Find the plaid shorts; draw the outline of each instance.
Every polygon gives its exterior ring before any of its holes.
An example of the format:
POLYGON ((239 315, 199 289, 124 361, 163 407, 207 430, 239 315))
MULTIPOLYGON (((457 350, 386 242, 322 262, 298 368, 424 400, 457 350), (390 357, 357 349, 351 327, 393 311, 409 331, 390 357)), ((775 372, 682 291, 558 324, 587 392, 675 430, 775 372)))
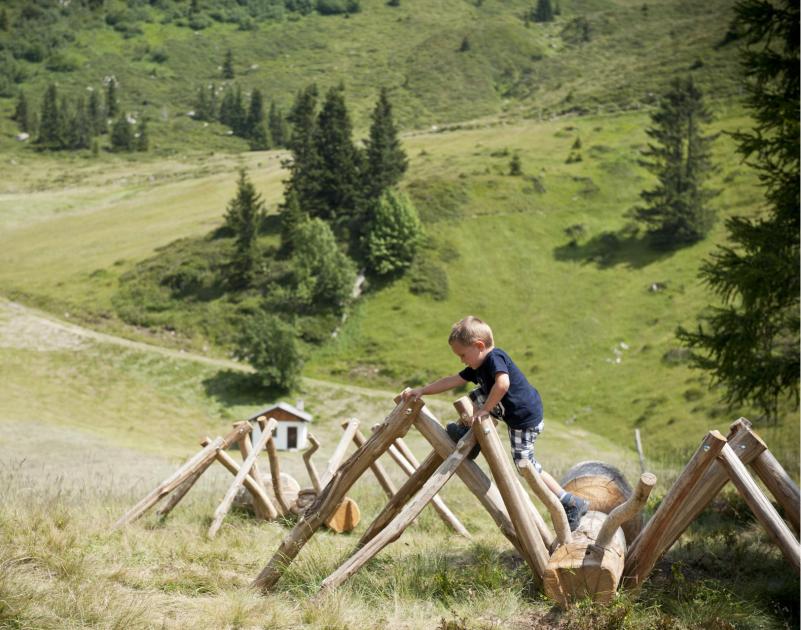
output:
POLYGON ((542 466, 535 460, 533 448, 534 443, 544 427, 544 420, 540 424, 533 428, 514 429, 510 427, 508 430, 512 457, 515 463, 524 459, 528 459, 533 465, 538 472, 542 473, 542 466))

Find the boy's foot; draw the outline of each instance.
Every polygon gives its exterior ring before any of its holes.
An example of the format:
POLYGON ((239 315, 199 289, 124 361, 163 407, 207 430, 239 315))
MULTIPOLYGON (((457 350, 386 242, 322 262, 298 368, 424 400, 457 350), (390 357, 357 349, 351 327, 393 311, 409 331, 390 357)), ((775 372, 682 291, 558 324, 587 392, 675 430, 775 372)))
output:
MULTIPOLYGON (((446 430, 450 438, 457 444, 461 439, 471 428, 461 423, 456 423, 452 422, 447 425, 446 430)), ((480 447, 477 443, 476 446, 472 449, 468 455, 468 459, 474 460, 480 452, 480 447)))
POLYGON ((587 513, 589 506, 589 502, 582 498, 567 492, 561 501, 566 513, 571 533, 576 530, 580 523, 582 517, 587 513))

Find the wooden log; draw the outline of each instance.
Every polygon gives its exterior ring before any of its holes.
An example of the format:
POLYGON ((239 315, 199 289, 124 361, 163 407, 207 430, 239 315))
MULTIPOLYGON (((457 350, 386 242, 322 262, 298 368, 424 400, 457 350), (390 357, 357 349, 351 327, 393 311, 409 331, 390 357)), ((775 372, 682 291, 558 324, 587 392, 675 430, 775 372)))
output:
POLYGON ((720 454, 720 460, 725 468, 731 480, 750 508, 769 534, 780 548, 786 559, 797 572, 801 572, 801 548, 787 525, 767 498, 761 491, 740 460, 729 446, 725 445, 720 454))
POLYGON ((311 446, 304 452, 303 457, 304 463, 308 472, 311 484, 315 491, 319 493, 322 487, 317 470, 312 460, 312 456, 319 448, 320 444, 314 435, 309 431, 307 438, 311 446))
MULTIPOLYGON (((273 439, 266 441, 266 447, 270 468, 271 481, 276 502, 281 516, 288 516, 291 512, 290 507, 290 503, 284 495, 281 480, 280 463, 275 442, 273 439)), ((272 418, 268 421, 263 415, 256 419, 261 428, 262 432, 266 431, 267 424, 271 421, 277 423, 274 426, 278 423, 272 418)), ((269 432, 272 433, 272 427, 269 432)))
POLYGON ((707 435, 692 458, 666 495, 655 513, 631 546, 626 557, 625 570, 626 584, 635 587, 639 586, 648 576, 657 560, 667 548, 664 544, 664 537, 675 517, 677 508, 690 496, 696 492, 699 481, 726 444, 726 439, 717 431, 711 431, 707 435))
POLYGON ((326 470, 321 479, 321 484, 324 488, 333 476, 341 464, 347 451, 348 446, 353 440, 355 433, 359 426, 359 421, 353 418, 347 422, 345 430, 334 452, 328 462, 326 470))
POLYGON ((634 491, 627 501, 610 512, 607 516, 596 538, 595 544, 601 547, 606 547, 611 541, 615 533, 622 524, 638 515, 643 508, 656 482, 656 476, 651 473, 643 473, 640 478, 634 491))
MULTIPOLYGON (((389 499, 397 492, 397 489, 384 468, 380 461, 377 460, 372 463, 370 467, 373 474, 389 499)), ((357 428, 353 433, 353 441, 359 449, 366 441, 364 435, 357 428)), ((343 422, 342 429, 347 429, 349 422, 343 422)), ((372 429, 375 430, 378 424, 372 429)))
MULTIPOLYGON (((274 520, 278 517, 278 512, 265 491, 263 484, 258 484, 254 478, 250 475, 246 475, 243 482, 244 487, 248 490, 253 498, 254 507, 259 505, 262 513, 267 514, 267 520, 274 520)), ((218 449, 216 455, 216 460, 220 463, 235 476, 239 474, 241 468, 231 456, 223 450, 218 449)), ((201 444, 205 447, 210 441, 207 436, 201 444)))
POLYGON ((799 488, 793 481, 775 457, 769 450, 765 450, 751 462, 751 466, 774 497, 784 509, 785 517, 790 521, 797 534, 799 531, 799 513, 801 509, 799 501, 799 488))
POLYGON ((415 420, 422 406, 422 401, 400 402, 377 431, 341 466, 291 531, 284 539, 276 552, 254 581, 253 586, 265 592, 269 591, 278 581, 287 567, 317 530, 330 516, 343 499, 346 493, 367 469, 370 463, 379 457, 397 437, 404 435, 415 420))
MULTIPOLYGON (((252 451, 252 443, 250 433, 239 440, 239 447, 244 462, 252 451)), ((257 461, 254 461, 253 465, 249 474, 253 479, 263 490, 264 484, 257 461)), ((253 505, 255 513, 258 518, 266 520, 270 519, 269 515, 265 510, 262 502, 254 501, 253 505)))
POLYGON ((359 524, 361 516, 359 507, 356 502, 349 497, 345 497, 342 502, 338 505, 331 517, 325 523, 327 527, 336 533, 350 532, 359 524))
POLYGON ((424 485, 435 471, 442 465, 443 459, 434 451, 426 458, 421 466, 417 468, 409 478, 391 498, 379 514, 373 521, 357 543, 357 548, 365 545, 387 526, 402 510, 407 503, 424 485))
MULTIPOLYGON (((674 514, 659 546, 665 550, 670 548, 687 528, 709 504, 729 480, 728 474, 720 461, 715 460, 709 467, 699 481, 694 492, 686 500, 676 507, 674 514)), ((750 428, 750 422, 743 417, 731 424, 727 440, 728 444, 744 464, 749 464, 766 449, 764 442, 750 428)))
MULTIPOLYGON (((440 496, 436 495, 432 500, 431 504, 444 524, 457 534, 471 540, 471 536, 464 526, 448 507, 440 496)), ((420 464, 402 439, 395 441, 395 445, 390 447, 389 451, 390 455, 407 475, 411 476, 420 464)))
POLYGON ((512 467, 504 456, 504 450, 492 420, 489 416, 484 416, 482 419, 474 422, 473 429, 477 434, 477 438, 505 504, 524 552, 523 556, 538 582, 542 581, 550 555, 531 515, 532 508, 525 504, 530 502, 527 494, 523 493, 512 467))
POLYGON ((238 490, 244 482, 245 477, 249 474, 258 455, 272 439, 272 431, 278 422, 271 418, 264 426, 262 430, 262 434, 252 451, 244 462, 227 492, 222 501, 215 511, 213 519, 207 534, 208 538, 214 538, 230 508, 236 495, 238 490))
POLYGON ((559 543, 563 545, 572 542, 572 536, 565 510, 558 498, 545 484, 541 477, 529 460, 522 460, 518 462, 518 467, 521 473, 528 483, 535 494, 545 506, 549 513, 556 532, 556 536, 559 543))
POLYGON ((156 515, 161 519, 165 519, 171 511, 175 508, 197 481, 200 477, 215 460, 211 459, 194 473, 172 492, 163 507, 156 511, 156 515))
POLYGON ((330 590, 340 585, 391 542, 397 539, 428 503, 442 488, 454 474, 456 470, 465 459, 474 445, 474 440, 468 439, 472 434, 472 430, 462 438, 453 452, 434 472, 415 496, 400 512, 397 516, 335 571, 323 581, 320 592, 330 590))
POLYGON ((217 447, 223 448, 237 440, 242 435, 251 430, 249 423, 245 422, 239 424, 223 438, 216 438, 214 443, 209 445, 188 460, 171 475, 163 481, 153 490, 116 521, 112 529, 116 529, 140 517, 162 499, 198 472, 206 469, 215 458, 215 452, 217 447))
MULTIPOLYGON (((456 473, 488 512, 502 533, 522 555, 522 551, 516 533, 496 486, 476 463, 468 459, 458 468, 456 473)), ((425 405, 421 410, 415 422, 415 426, 437 452, 441 458, 445 459, 453 452, 455 445, 437 419, 425 405)))

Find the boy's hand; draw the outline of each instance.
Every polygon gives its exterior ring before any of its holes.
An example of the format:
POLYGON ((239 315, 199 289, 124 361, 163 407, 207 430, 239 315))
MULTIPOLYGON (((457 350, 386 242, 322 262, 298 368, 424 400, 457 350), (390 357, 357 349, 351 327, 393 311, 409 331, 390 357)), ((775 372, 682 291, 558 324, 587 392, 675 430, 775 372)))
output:
POLYGON ((475 411, 473 415, 469 420, 469 424, 471 427, 473 423, 478 422, 483 418, 491 415, 487 411, 483 409, 478 409, 480 410, 475 411))
POLYGON ((401 397, 403 401, 416 400, 420 398, 423 394, 423 387, 418 387, 416 388, 407 388, 401 393, 401 397))

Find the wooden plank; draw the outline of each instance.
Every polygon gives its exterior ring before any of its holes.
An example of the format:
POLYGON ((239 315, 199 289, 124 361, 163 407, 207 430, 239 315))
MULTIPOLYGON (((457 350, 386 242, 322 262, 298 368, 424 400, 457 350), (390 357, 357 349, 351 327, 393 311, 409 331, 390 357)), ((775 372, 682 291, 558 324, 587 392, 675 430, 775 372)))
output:
POLYGON ((675 519, 677 508, 696 492, 699 481, 726 444, 726 439, 717 431, 711 431, 706 436, 692 458, 668 492, 655 513, 631 545, 626 558, 625 573, 626 584, 635 587, 640 585, 648 576, 657 560, 667 548, 664 543, 666 533, 675 519))
POLYGON ((611 511, 607 516, 596 538, 595 544, 601 547, 605 547, 609 544, 618 528, 625 522, 637 516, 643 508, 657 480, 655 474, 643 472, 634 491, 628 500, 611 511))
POLYGON ((787 525, 767 498, 760 490, 744 465, 729 446, 725 445, 720 454, 720 460, 725 468, 731 480, 750 508, 769 534, 780 548, 786 559, 797 572, 801 572, 801 548, 787 525))
POLYGON ((345 430, 338 444, 327 465, 327 468, 320 480, 322 486, 325 487, 334 475, 344 459, 348 447, 353 440, 355 433, 359 426, 359 420, 352 418, 347 422, 345 430))
POLYGON ((272 419, 264 425, 262 434, 258 442, 254 447, 252 451, 244 462, 227 492, 222 501, 215 511, 213 519, 207 534, 208 538, 214 538, 221 525, 224 518, 230 509, 237 492, 244 482, 245 477, 249 474, 258 455, 264 448, 266 444, 272 440, 272 431, 278 422, 272 419))
MULTIPOLYGON (((487 511, 503 534, 519 552, 522 552, 516 533, 496 486, 476 463, 468 459, 458 468, 456 473, 487 511)), ((455 445, 437 419, 425 405, 421 410, 414 425, 444 460, 454 451, 455 445)))
POLYGON ((319 493, 322 487, 316 467, 313 462, 312 459, 313 454, 319 449, 320 444, 314 435, 310 431, 307 436, 308 442, 312 445, 304 452, 303 457, 304 463, 308 472, 312 486, 317 493, 319 493))
POLYGON ((411 501, 404 506, 400 513, 370 540, 322 582, 321 591, 327 591, 339 586, 386 546, 397 539, 454 474, 456 470, 465 459, 474 445, 474 441, 466 438, 473 435, 471 430, 466 436, 462 438, 453 452, 434 472, 411 501))
POLYGON ((377 431, 346 461, 339 468, 331 479, 292 530, 284 539, 276 552, 254 581, 252 586, 264 592, 269 591, 278 581, 287 567, 317 530, 331 515, 344 498, 346 493, 368 468, 370 464, 382 454, 396 438, 405 434, 418 415, 423 403, 419 401, 399 402, 377 431))
POLYGON ((797 534, 799 531, 799 513, 801 509, 799 502, 799 488, 793 481, 775 457, 769 450, 765 450, 751 462, 751 466, 774 497, 784 509, 785 517, 790 521, 797 534))
POLYGON ((481 446, 482 452, 489 465, 491 471, 515 528, 518 538, 524 550, 523 558, 527 563, 538 582, 542 582, 548 562, 549 554, 531 514, 532 508, 528 496, 524 493, 509 462, 504 456, 504 450, 492 420, 485 415, 482 419, 473 423, 473 429, 481 446))
MULTIPOLYGON (((274 440, 271 439, 266 442, 266 447, 270 468, 271 481, 276 502, 281 516, 287 516, 291 513, 289 501, 285 498, 281 482, 280 461, 278 457, 277 448, 274 440)), ((264 416, 260 416, 257 420, 261 428, 262 432, 266 431, 266 427, 269 421, 264 416)), ((275 422, 276 427, 277 421, 272 418, 269 420, 275 422)))
POLYGON ((558 498, 545 484, 541 477, 529 460, 522 460, 517 464, 520 471, 536 495, 545 506, 549 513, 556 532, 556 536, 559 543, 563 545, 572 542, 572 536, 565 510, 558 498))

